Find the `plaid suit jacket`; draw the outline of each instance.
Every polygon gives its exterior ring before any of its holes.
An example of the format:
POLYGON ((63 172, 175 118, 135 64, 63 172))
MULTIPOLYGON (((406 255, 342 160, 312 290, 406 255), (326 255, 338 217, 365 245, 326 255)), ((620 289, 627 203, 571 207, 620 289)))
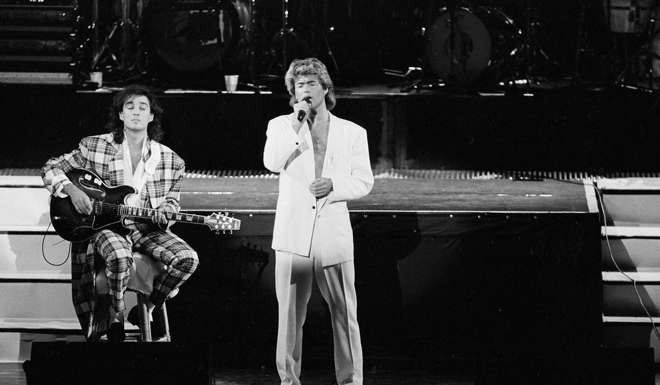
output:
MULTIPOLYGON (((122 145, 115 142, 112 133, 82 138, 78 148, 71 152, 48 160, 42 169, 42 177, 45 185, 52 194, 62 196, 62 187, 69 181, 65 174, 73 168, 83 168, 96 172, 110 187, 123 184, 124 173, 123 158, 127 154, 123 154, 122 145)), ((91 241, 72 242, 72 290, 73 304, 84 334, 88 340, 97 340, 108 326, 94 317, 96 300, 95 280, 96 276, 94 247, 91 241)), ((177 213, 180 209, 180 194, 181 182, 185 169, 185 163, 174 151, 159 143, 153 141, 156 145, 148 148, 156 148, 160 155, 160 160, 152 168, 139 198, 142 207, 155 208, 162 205, 169 205, 177 213)), ((151 149, 147 156, 152 156, 151 149)))

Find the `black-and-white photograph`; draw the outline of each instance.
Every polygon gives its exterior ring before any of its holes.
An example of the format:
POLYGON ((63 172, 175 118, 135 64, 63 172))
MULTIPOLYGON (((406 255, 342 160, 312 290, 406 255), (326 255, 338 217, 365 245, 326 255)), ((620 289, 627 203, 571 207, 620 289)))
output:
POLYGON ((660 385, 660 150, 660 0, 0 0, 0 115, 4 120, 0 154, 0 385, 660 385))

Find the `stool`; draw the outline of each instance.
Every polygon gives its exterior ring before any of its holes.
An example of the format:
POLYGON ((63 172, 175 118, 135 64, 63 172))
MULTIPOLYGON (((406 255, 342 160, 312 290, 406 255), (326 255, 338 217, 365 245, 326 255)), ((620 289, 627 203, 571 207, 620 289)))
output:
MULTIPOLYGON (((153 342, 147 302, 149 296, 153 290, 153 285, 154 279, 160 275, 165 273, 167 269, 165 265, 139 252, 133 252, 133 259, 134 263, 132 264, 127 287, 127 292, 134 292, 137 297, 137 305, 139 310, 140 320, 139 330, 140 329, 143 342, 153 342)), ((97 294, 108 294, 109 290, 108 285, 108 281, 103 263, 99 263, 100 268, 97 271, 95 283, 97 294)), ((165 303, 159 308, 162 313, 162 319, 164 323, 165 335, 162 340, 169 342, 171 341, 169 322, 165 303)), ((168 298, 173 297, 179 291, 175 290, 168 298)))

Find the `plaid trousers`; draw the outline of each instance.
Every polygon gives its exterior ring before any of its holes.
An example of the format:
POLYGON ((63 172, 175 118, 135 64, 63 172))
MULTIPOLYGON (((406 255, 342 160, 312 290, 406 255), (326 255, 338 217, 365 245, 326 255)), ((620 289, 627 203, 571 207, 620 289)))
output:
POLYGON ((133 263, 132 250, 138 251, 162 263, 168 267, 166 273, 159 276, 154 284, 150 299, 156 306, 162 305, 171 292, 176 289, 188 279, 196 269, 199 263, 197 253, 184 241, 174 234, 168 231, 157 230, 145 233, 138 231, 132 231, 127 237, 106 229, 97 232, 92 240, 95 253, 103 259, 113 308, 118 312, 125 310, 124 295, 127 285, 131 267, 133 263))

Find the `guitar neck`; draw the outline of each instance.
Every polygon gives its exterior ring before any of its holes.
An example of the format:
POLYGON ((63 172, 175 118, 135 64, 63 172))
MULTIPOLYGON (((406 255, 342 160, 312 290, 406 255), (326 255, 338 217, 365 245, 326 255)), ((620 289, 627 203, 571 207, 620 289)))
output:
MULTIPOLYGON (((125 205, 115 205, 103 204, 102 211, 114 210, 115 214, 121 217, 139 218, 146 219, 151 219, 156 209, 138 207, 125 205)), ((166 212, 165 215, 168 220, 171 221, 205 225, 205 217, 200 215, 184 213, 176 213, 166 212)))

